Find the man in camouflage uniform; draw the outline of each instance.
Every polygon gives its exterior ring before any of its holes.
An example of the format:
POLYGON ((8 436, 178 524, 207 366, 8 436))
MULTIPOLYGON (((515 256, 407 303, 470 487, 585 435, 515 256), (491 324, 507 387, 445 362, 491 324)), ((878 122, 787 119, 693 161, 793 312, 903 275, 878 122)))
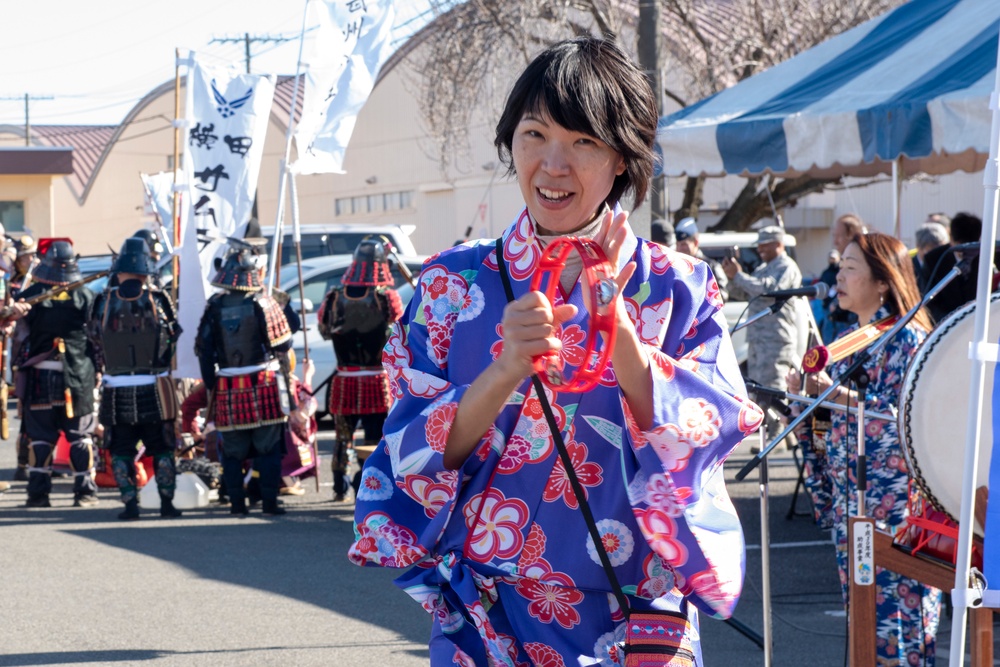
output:
MULTIPOLYGON (((751 300, 749 318, 773 305, 774 299, 757 297, 773 291, 802 287, 802 274, 794 260, 785 251, 783 230, 776 226, 768 226, 759 230, 757 242, 758 253, 764 262, 749 275, 743 272, 739 262, 733 258, 726 258, 723 268, 728 279, 728 291, 731 298, 738 300, 751 300)), ((789 303, 775 313, 756 321, 746 329, 748 347, 747 378, 760 384, 784 391, 786 387, 785 375, 801 361, 797 351, 798 331, 795 309, 789 303)))

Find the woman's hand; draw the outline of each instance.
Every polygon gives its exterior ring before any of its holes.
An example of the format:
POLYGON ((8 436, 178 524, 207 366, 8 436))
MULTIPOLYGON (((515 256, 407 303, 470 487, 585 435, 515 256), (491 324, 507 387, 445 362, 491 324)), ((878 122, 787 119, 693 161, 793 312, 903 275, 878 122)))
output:
POLYGON ((553 308, 544 294, 536 290, 525 294, 505 307, 502 323, 502 349, 497 365, 505 377, 509 378, 514 386, 533 373, 533 361, 538 356, 561 350, 562 344, 557 332, 562 323, 576 315, 576 307, 570 304, 566 304, 553 308))
POLYGON ((620 324, 622 315, 627 320, 629 319, 623 307, 623 300, 621 296, 625 287, 635 270, 636 264, 632 260, 618 271, 618 267, 623 246, 629 234, 628 212, 624 211, 615 216, 611 210, 605 214, 605 219, 598 232, 592 240, 601 246, 611 266, 612 276, 617 284, 619 297, 616 301, 616 313, 620 324))
MULTIPOLYGON (((806 374, 805 393, 808 395, 817 395, 821 393, 831 386, 832 380, 828 374, 824 371, 806 374)), ((789 393, 802 394, 802 389, 801 376, 797 371, 793 369, 785 377, 789 393)))

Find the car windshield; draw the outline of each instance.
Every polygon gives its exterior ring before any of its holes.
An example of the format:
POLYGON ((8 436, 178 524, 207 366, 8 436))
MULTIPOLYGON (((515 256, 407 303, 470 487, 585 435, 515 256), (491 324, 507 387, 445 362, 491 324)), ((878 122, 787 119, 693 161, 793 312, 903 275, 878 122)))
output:
MULTIPOLYGON (((301 238, 301 251, 303 260, 340 254, 353 254, 360 242, 371 236, 371 232, 356 232, 343 231, 329 234, 321 233, 302 233, 301 238)), ((281 265, 290 264, 296 261, 295 247, 290 234, 286 234, 283 238, 281 250, 281 265)), ((270 255, 270 237, 268 238, 268 254, 270 255)))

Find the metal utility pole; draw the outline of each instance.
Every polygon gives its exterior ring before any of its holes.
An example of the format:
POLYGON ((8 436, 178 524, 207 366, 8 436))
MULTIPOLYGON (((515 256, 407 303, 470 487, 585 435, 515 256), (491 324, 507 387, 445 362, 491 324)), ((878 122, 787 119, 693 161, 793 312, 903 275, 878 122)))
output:
MULTIPOLYGON (((647 76, 655 95, 658 117, 663 114, 661 73, 659 63, 660 41, 660 15, 659 0, 639 0, 639 17, 637 50, 640 64, 647 76)), ((667 219, 665 188, 665 178, 661 175, 653 178, 650 191, 651 220, 667 219)))
POLYGON ((24 99, 25 135, 25 146, 30 146, 30 119, 29 108, 31 100, 49 100, 54 99, 53 96, 37 96, 26 93, 24 95, 0 97, 0 100, 10 101, 24 99))
POLYGON ((213 38, 209 43, 233 43, 244 42, 244 47, 246 72, 251 73, 251 42, 257 42, 266 43, 270 42, 279 43, 298 39, 298 35, 286 36, 279 35, 275 36, 269 35, 255 35, 251 36, 248 32, 240 37, 235 37, 213 38))

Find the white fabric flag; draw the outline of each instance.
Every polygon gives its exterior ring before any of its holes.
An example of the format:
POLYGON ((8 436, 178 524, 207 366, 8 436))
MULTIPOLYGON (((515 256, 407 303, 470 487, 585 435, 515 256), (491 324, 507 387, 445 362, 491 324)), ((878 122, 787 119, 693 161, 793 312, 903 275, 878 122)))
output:
MULTIPOLYGON (((152 175, 140 174, 143 183, 148 205, 156 217, 165 240, 167 250, 171 252, 174 244, 173 202, 174 182, 174 172, 160 172, 152 175)), ((186 225, 187 215, 187 197, 182 190, 178 198, 178 211, 179 225, 182 231, 186 225)), ((177 177, 179 187, 184 183, 184 173, 179 170, 177 177)))
POLYGON ((391 37, 395 11, 392 0, 310 0, 307 9, 319 27, 311 32, 304 61, 308 66, 305 78, 302 113, 295 134, 298 157, 293 169, 299 174, 343 173, 344 154, 354 129, 357 115, 369 97, 380 69, 392 53, 391 37))
POLYGON ((193 62, 188 71, 185 118, 186 124, 183 167, 189 187, 183 198, 188 209, 188 219, 182 230, 181 266, 179 288, 178 318, 183 330, 177 349, 177 376, 199 378, 200 372, 194 352, 194 342, 207 298, 213 290, 209 282, 215 273, 214 258, 223 254, 226 236, 242 237, 252 211, 268 122, 273 100, 274 83, 271 77, 241 73, 236 67, 218 68, 202 62, 192 53, 193 62))

